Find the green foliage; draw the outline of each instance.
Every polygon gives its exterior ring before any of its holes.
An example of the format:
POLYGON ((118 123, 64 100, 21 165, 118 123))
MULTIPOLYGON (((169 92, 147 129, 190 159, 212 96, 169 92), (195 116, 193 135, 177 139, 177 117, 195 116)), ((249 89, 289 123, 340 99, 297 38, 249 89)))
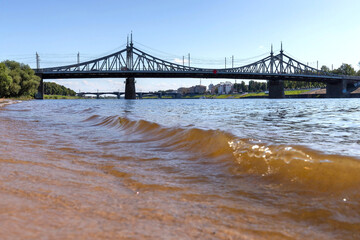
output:
POLYGON ((71 96, 75 96, 76 94, 76 92, 72 90, 61 85, 57 84, 53 82, 44 82, 44 94, 51 95, 71 96))
POLYGON ((81 99, 81 97, 75 96, 71 96, 55 95, 44 95, 44 99, 81 99))
POLYGON ((158 96, 143 96, 143 99, 158 99, 158 96))
POLYGON ((3 63, 0 63, 0 97, 10 96, 10 87, 12 83, 12 79, 9 75, 10 70, 6 67, 5 63, 1 62, 3 63))
POLYGON ((321 68, 321 71, 326 72, 330 72, 330 70, 327 66, 323 65, 321 68))
POLYGON ((356 75, 356 71, 354 69, 350 64, 346 64, 344 63, 337 69, 333 70, 334 75, 335 74, 346 75, 352 75, 352 76, 356 75))
POLYGON ((11 97, 30 96, 34 96, 37 91, 40 82, 40 78, 36 76, 33 70, 27 65, 23 64, 13 61, 8 60, 0 63, 0 97, 11 97))
POLYGON ((284 81, 284 88, 287 89, 296 89, 313 88, 321 88, 326 87, 326 83, 319 82, 315 82, 297 81, 284 81))
POLYGON ((249 85, 245 85, 245 82, 243 81, 239 84, 234 84, 234 89, 238 92, 257 92, 266 91, 268 87, 267 82, 259 82, 251 80, 249 81, 249 85))
POLYGON ((285 95, 297 95, 305 93, 311 91, 309 90, 292 90, 290 91, 285 91, 285 95))
POLYGON ((239 98, 254 97, 263 96, 267 96, 269 95, 263 92, 259 92, 261 93, 250 93, 243 95, 239 96, 239 98))
MULTIPOLYGON (((314 88, 322 88, 326 87, 326 83, 316 82, 311 82, 285 81, 284 84, 285 89, 295 89, 314 88)), ((332 71, 326 66, 322 66, 321 69, 322 71, 341 75, 350 75, 354 76, 356 75, 360 76, 360 69, 357 73, 355 70, 350 64, 342 64, 339 68, 332 71)))
POLYGON ((218 95, 217 94, 216 99, 226 99, 230 97, 230 95, 223 94, 222 95, 218 95))
MULTIPOLYGON (((248 92, 248 86, 244 84, 246 83, 243 81, 241 83, 241 87, 242 92, 248 92)), ((237 91, 240 92, 241 92, 241 91, 237 91)))

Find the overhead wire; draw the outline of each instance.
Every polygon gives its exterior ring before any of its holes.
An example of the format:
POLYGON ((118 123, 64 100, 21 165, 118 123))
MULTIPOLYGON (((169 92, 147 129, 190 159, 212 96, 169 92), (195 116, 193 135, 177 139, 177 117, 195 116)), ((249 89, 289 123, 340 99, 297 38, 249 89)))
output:
POLYGON ((305 65, 307 65, 311 67, 313 67, 310 65, 316 65, 317 63, 317 61, 310 61, 312 62, 308 61, 305 61, 301 59, 299 59, 296 57, 292 55, 290 55, 292 54, 286 51, 284 51, 286 54, 295 60, 300 62, 301 63, 305 65))
MULTIPOLYGON (((188 59, 187 55, 180 56, 180 55, 175 54, 156 49, 136 41, 133 41, 137 44, 147 49, 146 52, 150 54, 160 58, 166 61, 173 62, 174 62, 181 65, 183 60, 186 66, 187 63, 188 65, 188 59), (161 57, 156 53, 159 53, 163 56, 161 57)), ((224 58, 207 58, 195 57, 191 57, 190 59, 191 65, 215 66, 219 66, 223 67, 224 62, 224 58)), ((265 53, 251 57, 246 58, 234 59, 234 68, 236 64, 237 65, 244 65, 244 63, 251 63, 250 61, 254 59, 260 58, 264 56, 269 55, 269 52, 265 52, 265 53)))
MULTIPOLYGON (((40 63, 43 65, 50 65, 48 64, 57 65, 68 65, 77 63, 77 53, 43 53, 39 53, 40 59, 40 63), (54 60, 54 58, 58 59, 60 60, 54 60)), ((188 60, 187 56, 182 56, 153 48, 139 42, 133 41, 137 44, 147 49, 146 52, 154 56, 164 60, 170 62, 176 63, 182 65, 183 61, 187 66, 188 60)), ((196 57, 191 56, 190 60, 191 66, 213 67, 217 67, 224 68, 224 58, 218 58, 196 57)), ((122 50, 128 44, 124 44, 101 54, 96 54, 80 53, 81 62, 88 61, 102 57, 106 56, 115 52, 122 50)), ((260 58, 266 55, 269 55, 269 52, 265 52, 265 53, 258 55, 246 58, 233 58, 234 67, 244 66, 242 65, 250 64, 252 60, 260 60, 260 58)), ((24 60, 28 63, 36 62, 35 54, 17 54, 16 60, 24 60)), ((232 61, 230 56, 229 59, 229 64, 226 66, 228 67, 232 66, 232 61)))

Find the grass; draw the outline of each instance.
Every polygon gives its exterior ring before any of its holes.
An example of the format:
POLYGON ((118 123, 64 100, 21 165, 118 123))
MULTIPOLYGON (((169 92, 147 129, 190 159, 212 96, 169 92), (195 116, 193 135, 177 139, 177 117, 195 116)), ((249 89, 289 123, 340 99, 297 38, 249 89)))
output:
POLYGON ((228 94, 214 95, 216 94, 208 95, 201 95, 185 96, 181 98, 185 99, 197 99, 203 97, 207 98, 208 99, 237 99, 246 97, 259 96, 266 96, 269 94, 261 93, 251 93, 247 94, 243 94, 245 95, 239 94, 228 94))
POLYGON ((311 90, 292 90, 288 91, 285 91, 285 95, 297 95, 302 94, 306 92, 308 92, 311 90))
POLYGON ((158 99, 158 96, 144 96, 141 98, 146 99, 158 99))
POLYGON ((221 94, 223 95, 218 95, 214 97, 217 99, 224 99, 231 98, 232 95, 231 95, 221 94))
POLYGON ((190 99, 199 98, 203 96, 204 95, 195 95, 191 96, 187 96, 181 98, 190 99))
MULTIPOLYGON (((235 99, 251 97, 262 97, 267 96, 270 94, 263 92, 260 92, 258 93, 237 94, 233 94, 211 95, 197 95, 181 97, 184 99, 191 99, 205 97, 208 99, 235 99)), ((290 91, 285 91, 285 95, 297 95, 302 94, 311 90, 288 90, 290 91)))
POLYGON ((44 99, 82 99, 82 97, 74 96, 70 96, 54 95, 44 95, 44 99))
POLYGON ((240 98, 255 97, 257 97, 262 96, 260 97, 264 96, 268 96, 269 95, 263 92, 259 92, 261 93, 251 93, 245 94, 240 96, 240 98))

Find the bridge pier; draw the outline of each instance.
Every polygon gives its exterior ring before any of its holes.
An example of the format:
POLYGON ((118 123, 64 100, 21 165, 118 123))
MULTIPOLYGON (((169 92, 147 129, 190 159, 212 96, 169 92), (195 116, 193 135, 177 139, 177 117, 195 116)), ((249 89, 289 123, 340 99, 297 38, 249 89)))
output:
POLYGON ((282 80, 270 80, 268 81, 269 93, 269 98, 274 99, 276 99, 285 98, 284 87, 284 81, 282 80))
POLYGON ((100 94, 96 94, 96 98, 99 99, 100 99, 100 94))
POLYGON ((135 78, 126 78, 125 87, 125 99, 136 99, 135 82, 135 78))
POLYGON ((142 93, 138 93, 138 99, 142 99, 142 93))
POLYGON ((346 96, 347 94, 347 81, 345 80, 338 80, 340 81, 335 81, 327 82, 326 85, 326 97, 329 98, 342 98, 346 96))
POLYGON ((120 93, 121 92, 117 93, 117 99, 120 99, 121 96, 120 93))
POLYGON ((39 88, 38 86, 38 91, 35 95, 35 99, 42 99, 40 100, 44 99, 44 87, 43 78, 41 78, 39 88))

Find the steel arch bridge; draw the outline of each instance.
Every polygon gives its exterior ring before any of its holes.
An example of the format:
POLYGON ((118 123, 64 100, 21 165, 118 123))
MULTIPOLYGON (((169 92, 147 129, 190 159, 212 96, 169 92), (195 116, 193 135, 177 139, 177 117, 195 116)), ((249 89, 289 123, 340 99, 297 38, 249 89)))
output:
MULTIPOLYGON (((323 82, 327 83, 327 89, 329 97, 342 97, 346 92, 348 85, 353 85, 360 81, 360 77, 342 75, 338 75, 316 69, 302 63, 285 54, 281 44, 281 49, 279 54, 274 55, 272 48, 270 55, 253 63, 243 66, 238 67, 217 69, 192 67, 178 64, 163 60, 134 47, 131 36, 131 40, 124 49, 109 55, 89 61, 70 65, 47 68, 40 68, 34 69, 36 74, 42 79, 109 78, 126 78, 125 98, 132 99, 136 98, 135 89, 135 83, 134 78, 207 78, 240 79, 269 80, 269 96, 275 98, 284 98, 283 80, 323 82)), ((43 95, 43 90, 41 90, 41 98, 43 95)))

